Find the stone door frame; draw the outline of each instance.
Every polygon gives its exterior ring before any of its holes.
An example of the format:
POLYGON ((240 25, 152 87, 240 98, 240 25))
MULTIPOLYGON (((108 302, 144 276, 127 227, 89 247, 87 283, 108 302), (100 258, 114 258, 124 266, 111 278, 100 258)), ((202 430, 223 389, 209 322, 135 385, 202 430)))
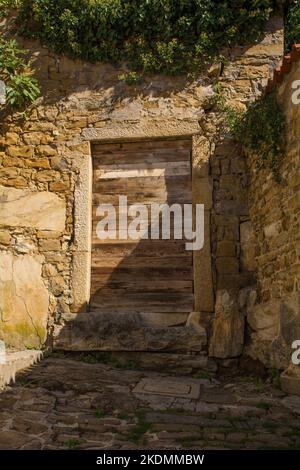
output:
POLYGON ((93 166, 92 157, 92 149, 93 143, 103 143, 158 139, 185 138, 190 137, 192 141, 192 171, 193 203, 205 204, 205 244, 202 250, 194 253, 194 284, 195 310, 199 312, 214 312, 214 298, 211 261, 210 232, 210 212, 212 204, 212 187, 209 174, 209 163, 210 151, 203 145, 202 138, 198 121, 186 121, 152 121, 141 124, 134 123, 130 124, 125 124, 118 122, 102 128, 86 128, 81 133, 82 151, 76 152, 74 156, 78 173, 74 196, 74 237, 72 265, 72 287, 73 303, 71 307, 72 313, 85 312, 89 311, 91 276, 92 207, 93 166))

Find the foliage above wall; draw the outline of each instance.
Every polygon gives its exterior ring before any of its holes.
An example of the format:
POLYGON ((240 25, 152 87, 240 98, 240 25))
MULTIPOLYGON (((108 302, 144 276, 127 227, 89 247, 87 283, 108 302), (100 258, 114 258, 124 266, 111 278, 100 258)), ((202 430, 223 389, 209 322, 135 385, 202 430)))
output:
POLYGON ((18 19, 19 30, 24 36, 39 39, 59 53, 66 53, 73 57, 79 57, 93 62, 98 60, 116 63, 127 62, 132 69, 147 72, 181 73, 196 70, 223 48, 252 41, 263 31, 265 23, 271 13, 274 2, 270 0, 237 0, 233 2, 222 0, 52 0, 21 0, 21 4, 18 19))
POLYGON ((10 40, 1 38, 0 41, 0 79, 3 80, 6 86, 6 98, 9 105, 15 108, 20 108, 25 106, 30 103, 34 102, 40 93, 37 81, 31 76, 30 64, 23 57, 26 51, 19 49, 16 41, 11 39, 10 40))
POLYGON ((270 168, 273 172, 275 179, 280 181, 280 167, 285 145, 285 124, 286 120, 283 112, 277 101, 276 92, 261 95, 257 100, 250 104, 246 111, 238 111, 227 103, 223 91, 221 84, 217 83, 214 87, 215 94, 214 99, 216 108, 225 115, 225 125, 246 150, 257 156, 257 168, 270 168))
POLYGON ((233 129, 237 137, 247 150, 256 154, 258 158, 257 163, 259 168, 271 168, 276 180, 280 181, 280 164, 284 153, 285 139, 285 117, 277 101, 276 92, 263 95, 258 100, 251 104, 244 115, 242 115, 240 121, 235 121, 233 129))
MULTIPOLYGON (((16 41, 2 36, 0 39, 0 80, 4 81, 6 88, 6 103, 14 108, 22 108, 36 100, 40 93, 39 87, 37 81, 32 76, 32 71, 30 65, 30 60, 26 59, 27 51, 20 49, 16 41)), ((0 0, 0 19, 2 19, 9 13, 10 9, 17 7, 20 3, 20 0, 0 0)))
POLYGON ((290 49, 293 43, 300 43, 300 0, 293 0, 288 13, 286 21, 286 49, 290 49))

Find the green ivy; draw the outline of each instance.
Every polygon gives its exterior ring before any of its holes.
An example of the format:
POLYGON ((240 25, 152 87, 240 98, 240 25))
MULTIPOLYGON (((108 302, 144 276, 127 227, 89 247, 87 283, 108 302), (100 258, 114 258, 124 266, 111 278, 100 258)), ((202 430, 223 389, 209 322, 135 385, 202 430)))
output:
POLYGON ((289 50, 294 43, 300 43, 300 0, 294 0, 291 5, 286 19, 286 23, 285 28, 286 32, 285 37, 286 45, 286 49, 289 50))
POLYGON ((38 39, 59 53, 65 53, 72 57, 78 57, 93 62, 98 60, 115 63, 128 63, 133 71, 142 71, 147 73, 158 72, 173 74, 191 72, 203 66, 209 61, 223 48, 254 41, 263 30, 274 5, 273 0, 237 0, 233 1, 217 0, 29 0, 22 0, 17 23, 19 30, 24 36, 38 39))
POLYGON ((280 165, 284 154, 285 142, 285 116, 277 100, 276 92, 262 95, 255 102, 251 103, 245 112, 238 111, 228 104, 224 95, 221 83, 217 82, 214 86, 215 95, 214 100, 214 104, 217 110, 223 113, 225 117, 225 126, 243 146, 244 148, 257 156, 257 168, 268 168, 272 169, 275 179, 280 182, 280 165))
POLYGON ((12 39, 8 39, 0 38, 0 79, 3 80, 6 86, 6 94, 7 104, 14 108, 21 108, 34 102, 40 94, 40 92, 37 80, 33 78, 30 66, 30 63, 24 57, 27 51, 20 49, 16 41, 12 39))
POLYGON ((7 15, 11 9, 15 9, 16 8, 20 5, 21 1, 22 0, 0 0, 0 19, 4 18, 7 15))
POLYGON ((277 100, 276 93, 274 92, 261 96, 258 100, 251 104, 245 114, 242 115, 240 121, 235 123, 234 131, 237 137, 244 147, 255 153, 258 157, 258 168, 271 168, 277 181, 280 180, 280 165, 284 154, 285 140, 285 116, 277 100))

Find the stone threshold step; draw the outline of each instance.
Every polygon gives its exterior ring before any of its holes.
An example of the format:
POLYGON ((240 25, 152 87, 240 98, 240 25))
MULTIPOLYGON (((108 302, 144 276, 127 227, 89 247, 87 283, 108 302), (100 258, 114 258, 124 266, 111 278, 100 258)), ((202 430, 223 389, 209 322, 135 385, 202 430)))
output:
POLYGON ((43 355, 42 351, 38 350, 23 350, 21 351, 12 352, 8 351, 6 354, 5 362, 0 364, 0 390, 10 383, 15 381, 17 373, 33 365, 42 359, 43 355))
POLYGON ((142 352, 147 351, 159 352, 186 353, 194 352, 197 353, 204 351, 207 344, 207 337, 205 328, 198 325, 197 328, 192 325, 167 327, 151 325, 146 325, 144 319, 138 313, 126 314, 110 314, 94 311, 96 312, 83 313, 79 314, 73 319, 67 322, 63 328, 55 334, 53 345, 55 349, 69 351, 138 351, 142 352))

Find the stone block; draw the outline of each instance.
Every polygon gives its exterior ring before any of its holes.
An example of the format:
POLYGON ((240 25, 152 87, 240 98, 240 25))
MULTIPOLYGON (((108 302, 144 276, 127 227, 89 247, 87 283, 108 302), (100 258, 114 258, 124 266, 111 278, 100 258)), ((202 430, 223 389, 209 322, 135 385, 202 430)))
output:
POLYGON ((247 316, 247 320, 252 329, 257 332, 261 340, 266 340, 271 341, 278 335, 279 331, 280 321, 279 323, 280 300, 272 300, 268 302, 256 305, 248 311, 247 316))
POLYGON ((192 161, 193 173, 193 177, 207 177, 209 174, 210 161, 209 163, 211 152, 211 143, 206 137, 197 135, 193 139, 193 152, 192 161))
POLYGON ((38 172, 36 176, 36 180, 40 182, 49 182, 57 180, 60 178, 60 173, 54 170, 43 170, 39 172, 38 172))
POLYGON ((42 280, 41 269, 41 258, 28 255, 19 255, 17 258, 10 253, 0 253, 0 308, 1 312, 0 329, 0 338, 4 341, 7 346, 12 346, 19 349, 26 347, 40 348, 45 341, 48 316, 49 296, 48 291, 42 280))
POLYGON ((7 245, 9 245, 11 241, 11 236, 9 232, 1 230, 0 233, 0 244, 7 245))
POLYGON ((198 204, 204 204, 204 209, 209 211, 212 207, 212 182, 210 177, 204 177, 202 178, 193 178, 193 201, 198 204))
POLYGON ((46 158, 35 158, 37 159, 26 160, 26 166, 30 168, 42 168, 46 169, 50 168, 50 164, 48 159, 46 158))
POLYGON ((135 313, 129 314, 107 314, 100 311, 95 311, 87 313, 78 313, 75 318, 67 323, 61 330, 56 332, 54 340, 54 348, 59 349, 77 351, 157 351, 164 352, 168 351, 173 352, 198 352, 202 351, 207 341, 205 330, 197 331, 192 327, 153 327, 145 326, 143 319, 140 315, 135 313))
POLYGON ((221 258, 217 258, 216 263, 217 272, 221 274, 234 274, 239 272, 239 263, 237 258, 235 257, 219 257, 221 258))
POLYGON ((24 190, 4 187, 0 187, 0 226, 23 227, 35 228, 41 230, 52 230, 60 232, 64 230, 65 226, 66 209, 65 202, 56 195, 49 192, 32 192, 28 190, 24 190))
POLYGON ((34 150, 33 146, 28 145, 26 146, 9 146, 7 151, 8 155, 9 155, 13 157, 22 157, 26 158, 31 157, 34 155, 34 150))
POLYGON ((10 383, 15 381, 17 373, 33 365, 37 362, 41 360, 43 355, 42 351, 36 350, 22 350, 24 351, 10 352, 6 352, 6 359, 4 364, 0 364, 0 391, 2 387, 4 387, 10 383))
POLYGON ((60 240, 54 239, 43 239, 39 241, 39 246, 41 250, 46 251, 60 251, 61 249, 61 244, 60 240))
POLYGON ((229 241, 225 240, 223 241, 219 241, 217 244, 217 257, 235 257, 236 255, 236 245, 233 241, 229 241))
POLYGON ((292 395, 299 395, 300 397, 300 364, 299 366, 291 365, 289 368, 284 371, 281 375, 281 387, 283 391, 292 395))
POLYGON ((236 357, 242 354, 244 342, 244 315, 239 312, 235 291, 219 290, 216 295, 215 316, 213 323, 213 332, 210 344, 209 352, 210 356, 223 359, 236 357))

